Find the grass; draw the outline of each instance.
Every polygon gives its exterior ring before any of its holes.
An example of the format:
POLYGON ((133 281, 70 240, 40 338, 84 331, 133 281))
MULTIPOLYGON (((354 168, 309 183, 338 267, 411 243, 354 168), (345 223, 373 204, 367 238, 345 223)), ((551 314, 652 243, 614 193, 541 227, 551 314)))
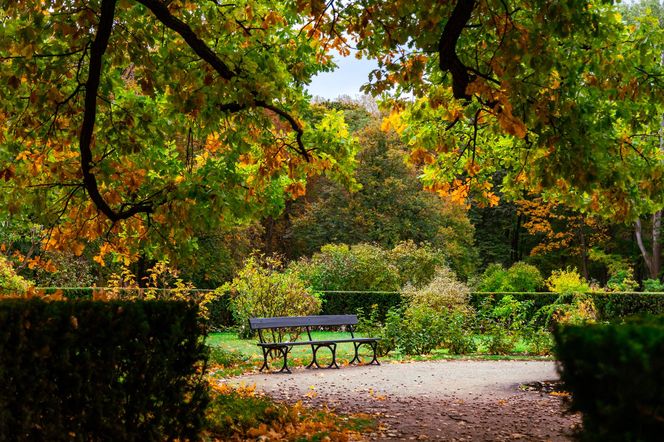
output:
MULTIPOLYGON (((213 377, 227 377, 249 372, 258 371, 263 361, 262 352, 257 345, 258 339, 239 339, 235 332, 212 333, 208 336, 207 343, 211 350, 210 361, 213 377)), ((515 344, 513 353, 505 355, 496 355, 488 353, 481 336, 477 336, 478 349, 476 353, 461 355, 450 354, 446 349, 438 349, 427 355, 410 356, 402 354, 398 351, 391 352, 388 356, 379 358, 380 362, 400 362, 450 359, 451 360, 475 359, 486 360, 531 360, 536 359, 551 360, 551 356, 535 356, 527 354, 528 343, 522 340, 515 344)), ((289 368, 305 366, 311 361, 311 349, 308 345, 294 347, 288 358, 289 368)), ((354 357, 353 345, 349 343, 339 343, 337 347, 337 361, 341 366, 346 364, 354 357)), ((314 340, 337 339, 351 336, 346 332, 319 331, 311 333, 314 340)), ((326 349, 320 349, 318 355, 320 365, 327 364, 331 359, 330 352, 326 349)), ((367 346, 362 346, 359 353, 367 360, 371 358, 371 349, 367 346)), ((278 358, 270 362, 270 368, 279 369, 282 361, 278 358)))

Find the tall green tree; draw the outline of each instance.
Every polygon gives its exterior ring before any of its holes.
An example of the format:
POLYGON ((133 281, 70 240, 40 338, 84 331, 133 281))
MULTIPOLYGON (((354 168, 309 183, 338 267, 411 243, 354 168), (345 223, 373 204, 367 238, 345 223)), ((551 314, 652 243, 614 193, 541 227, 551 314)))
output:
POLYGON ((323 179, 313 182, 309 187, 307 197, 295 203, 289 213, 289 226, 283 231, 284 241, 288 252, 294 257, 312 254, 328 243, 356 244, 366 242, 378 244, 388 249, 401 242, 409 240, 419 243, 427 243, 444 251, 453 269, 466 278, 474 269, 476 257, 473 241, 474 230, 467 216, 465 208, 424 190, 418 178, 418 167, 406 161, 409 152, 396 135, 380 130, 375 119, 357 134, 361 148, 357 156, 357 166, 355 178, 360 188, 352 193, 342 186, 323 179))
POLYGON ((3 2, 0 11, 0 167, 3 208, 11 212, 28 211, 35 221, 52 228, 47 248, 68 247, 80 254, 87 242, 103 237, 98 259, 113 251, 136 259, 139 250, 151 255, 165 243, 195 246, 195 232, 231 225, 266 214, 278 212, 289 198, 301 195, 307 177, 325 173, 343 182, 353 165, 354 147, 340 113, 330 111, 313 128, 309 118, 309 98, 303 88, 314 74, 332 68, 325 44, 292 4, 250 1, 237 3, 143 0, 109 0, 75 1, 50 0, 42 2, 3 2))

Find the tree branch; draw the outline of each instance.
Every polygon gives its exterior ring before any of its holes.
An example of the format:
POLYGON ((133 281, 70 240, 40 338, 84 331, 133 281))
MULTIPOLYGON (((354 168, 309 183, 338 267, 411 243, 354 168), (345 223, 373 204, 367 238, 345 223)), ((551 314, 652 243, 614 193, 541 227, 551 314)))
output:
POLYGON ((471 80, 468 68, 460 60, 456 52, 456 45, 463 29, 467 26, 475 6, 475 0, 458 0, 456 5, 445 26, 438 45, 439 61, 439 67, 443 72, 448 71, 452 74, 452 85, 454 97, 458 99, 463 99, 470 100, 471 97, 466 93, 466 89, 471 80))
POLYGON ((137 0, 137 2, 148 8, 155 16, 155 17, 167 27, 179 34, 196 54, 211 65, 224 79, 229 80, 238 75, 230 69, 207 45, 204 41, 199 38, 189 25, 172 15, 168 9, 167 5, 157 0, 137 0))
POLYGON ((85 87, 84 113, 79 140, 79 148, 81 156, 81 168, 83 176, 83 183, 91 199, 97 208, 113 222, 130 217, 138 213, 145 212, 150 213, 153 209, 152 204, 138 204, 119 212, 114 211, 108 204, 101 195, 95 175, 92 171, 93 161, 91 146, 97 111, 97 96, 100 83, 104 53, 105 53, 112 30, 115 10, 116 0, 102 0, 99 24, 95 38, 90 48, 90 57, 88 78, 85 87))
MULTIPOLYGON (((238 75, 229 68, 207 44, 196 35, 189 25, 179 19, 171 14, 166 5, 157 0, 135 0, 139 3, 147 7, 155 16, 160 21, 166 26, 180 35, 195 53, 210 65, 224 78, 229 80, 238 75)), ((272 111, 287 121, 296 135, 297 151, 308 161, 310 157, 306 149, 302 140, 304 130, 294 117, 284 110, 258 97, 256 92, 251 91, 254 102, 246 105, 239 103, 230 103, 219 106, 221 110, 232 112, 236 112, 251 107, 260 107, 272 111)))

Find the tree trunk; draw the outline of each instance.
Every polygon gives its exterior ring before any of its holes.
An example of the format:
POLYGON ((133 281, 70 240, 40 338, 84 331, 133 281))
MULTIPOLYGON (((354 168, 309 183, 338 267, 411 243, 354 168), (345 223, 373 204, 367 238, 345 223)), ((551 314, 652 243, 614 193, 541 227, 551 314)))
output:
POLYGON ((522 219, 522 214, 517 214, 516 222, 512 236, 511 247, 511 262, 512 264, 520 260, 521 256, 520 255, 520 234, 522 219))
POLYGON ((650 250, 647 249, 643 239, 643 227, 640 219, 635 222, 635 230, 637 242, 638 245, 647 267, 650 279, 658 279, 661 268, 661 254, 662 250, 661 237, 661 229, 662 215, 663 211, 656 211, 652 216, 651 236, 652 242, 650 250))
POLYGON ((589 280, 588 259, 588 254, 586 240, 583 228, 585 224, 585 220, 583 220, 579 229, 579 235, 581 251, 581 262, 583 277, 587 280, 589 280))

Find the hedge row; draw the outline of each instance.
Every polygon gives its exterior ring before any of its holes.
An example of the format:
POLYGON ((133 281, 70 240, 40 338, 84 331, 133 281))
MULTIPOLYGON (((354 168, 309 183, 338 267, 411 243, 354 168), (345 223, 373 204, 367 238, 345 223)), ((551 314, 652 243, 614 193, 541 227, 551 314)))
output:
POLYGON ((204 423, 204 414, 208 399, 207 387, 202 374, 207 354, 196 306, 186 302, 166 301, 103 302, 87 301, 70 302, 8 299, 0 302, 0 432, 0 440, 123 440, 130 441, 184 439, 196 439, 204 423))
MULTIPOLYGON (((607 293, 594 293, 590 294, 594 300, 600 319, 608 321, 625 318, 637 314, 657 314, 664 313, 664 293, 630 292, 611 292, 607 293)), ((367 312, 375 305, 378 310, 378 317, 383 319, 389 309, 403 304, 403 296, 398 292, 358 292, 354 291, 342 292, 321 292, 323 303, 321 314, 354 314, 360 308, 367 312)), ((469 303, 478 310, 484 303, 495 304, 503 297, 508 295, 520 301, 534 301, 529 313, 533 315, 544 306, 559 302, 569 302, 573 296, 546 292, 489 293, 485 292, 473 292, 469 303)), ((229 300, 228 295, 223 295, 208 305, 210 316, 210 325, 212 329, 219 330, 234 326, 233 317, 229 307, 229 300)), ((68 299, 91 299, 94 289, 89 288, 63 290, 64 296, 68 299)), ((49 293, 57 289, 46 289, 49 293)))
POLYGON ((555 333, 557 359, 562 363, 561 378, 572 395, 571 410, 582 412, 583 424, 582 440, 601 441, 661 441, 664 434, 664 316, 628 320, 622 324, 611 324, 565 327, 555 333))

